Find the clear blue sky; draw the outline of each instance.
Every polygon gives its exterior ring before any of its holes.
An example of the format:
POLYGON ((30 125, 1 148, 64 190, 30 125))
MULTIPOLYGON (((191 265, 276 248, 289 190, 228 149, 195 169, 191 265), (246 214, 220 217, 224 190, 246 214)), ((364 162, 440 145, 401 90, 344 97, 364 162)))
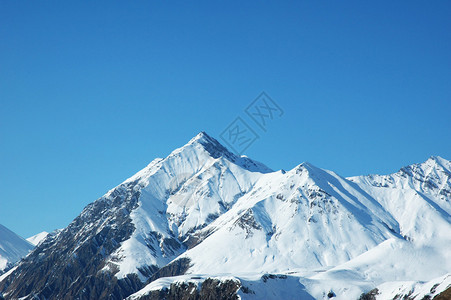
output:
POLYGON ((164 157, 202 130, 217 138, 230 122, 240 115, 261 137, 244 153, 274 169, 290 169, 304 161, 346 176, 397 171, 401 166, 426 160, 431 154, 451 159, 451 1, 326 1, 206 1, 193 3, 188 1, 0 1, 0 223, 25 237, 46 230, 65 227, 87 205, 158 157, 164 157), (286 113, 272 122, 265 133, 247 117, 244 110, 261 91, 266 91, 286 113))

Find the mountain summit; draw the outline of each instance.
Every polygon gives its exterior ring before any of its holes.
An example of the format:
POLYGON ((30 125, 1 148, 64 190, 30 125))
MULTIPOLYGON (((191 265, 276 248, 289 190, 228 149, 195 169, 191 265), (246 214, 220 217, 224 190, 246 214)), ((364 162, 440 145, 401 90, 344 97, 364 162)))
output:
POLYGON ((304 163, 288 171, 273 171, 263 164, 246 157, 233 154, 213 138, 202 131, 182 147, 175 150, 164 159, 155 159, 146 167, 86 207, 77 218, 62 230, 49 235, 7 276, 0 280, 0 291, 6 298, 73 299, 160 299, 175 295, 179 298, 191 295, 197 299, 218 298, 283 299, 337 297, 352 299, 381 285, 400 281, 446 281, 443 276, 450 270, 451 254, 447 250, 451 244, 450 162, 437 156, 423 163, 406 167, 394 174, 344 178, 335 173, 304 163))

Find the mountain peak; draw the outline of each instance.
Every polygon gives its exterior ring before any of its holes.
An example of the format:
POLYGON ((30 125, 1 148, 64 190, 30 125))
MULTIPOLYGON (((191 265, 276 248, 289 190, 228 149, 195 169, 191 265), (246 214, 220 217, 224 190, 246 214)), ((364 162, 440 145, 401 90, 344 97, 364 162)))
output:
POLYGON ((258 172, 265 173, 273 172, 274 171, 262 163, 249 158, 244 155, 240 156, 236 155, 230 151, 218 141, 214 137, 209 136, 206 132, 202 131, 189 141, 186 146, 191 145, 201 145, 202 148, 209 153, 210 156, 216 159, 222 157, 250 171, 254 171, 258 172))
POLYGON ((405 173, 411 176, 414 173, 419 173, 423 175, 430 173, 432 171, 436 172, 437 171, 448 173, 451 173, 451 162, 439 156, 432 156, 422 163, 419 163, 406 166, 400 169, 400 172, 405 173))
POLYGON ((213 139, 204 131, 200 131, 202 132, 199 132, 196 136, 192 138, 190 142, 192 142, 205 139, 213 139))
MULTIPOLYGON (((441 164, 449 169, 451 162, 436 156, 401 173, 391 175, 359 177, 350 182, 331 171, 325 170, 305 162, 287 172, 275 172, 243 155, 235 155, 205 132, 200 132, 185 145, 173 151, 168 157, 155 160, 136 175, 86 207, 80 215, 64 229, 47 237, 3 279, 0 275, 0 293, 12 298, 35 298, 61 299, 70 297, 104 299, 108 298, 123 299, 139 290, 163 295, 158 289, 175 278, 189 290, 178 284, 169 286, 183 293, 201 285, 213 289, 224 278, 246 273, 246 288, 234 284, 233 289, 255 298, 265 298, 278 288, 285 294, 274 298, 295 298, 308 288, 316 293, 311 299, 322 299, 333 291, 340 299, 357 299, 361 286, 368 287, 395 279, 409 280, 425 279, 416 275, 437 276, 449 271, 448 252, 450 241, 450 173, 443 174, 441 164), (299 284, 305 281, 318 282, 322 287, 299 284), (351 294, 340 294, 344 287, 354 289, 351 294), (348 287, 350 276, 357 279, 348 287), (294 283, 293 294, 286 293, 294 283), (258 294, 262 286, 266 289, 264 294, 258 294), (211 278, 202 282, 203 276, 211 278)), ((2 250, 7 232, 0 224, 0 274, 2 270, 2 250)), ((12 260, 4 262, 6 268, 13 267, 12 260)), ((223 285, 218 294, 230 289, 223 285)))
POLYGON ((292 169, 295 170, 297 174, 299 174, 305 172, 309 174, 315 172, 319 169, 315 166, 308 162, 304 162, 300 164, 296 166, 296 167, 292 169))
POLYGON ((202 131, 198 134, 187 143, 187 145, 192 145, 199 144, 214 158, 224 157, 232 161, 236 161, 236 156, 215 139, 207 134, 206 132, 202 131))
POLYGON ((42 232, 37 234, 30 237, 26 239, 27 241, 35 246, 36 246, 49 235, 49 233, 45 231, 42 232))
POLYGON ((438 166, 444 169, 450 170, 451 164, 451 162, 439 156, 432 156, 428 158, 428 160, 424 163, 427 163, 434 166, 438 166))

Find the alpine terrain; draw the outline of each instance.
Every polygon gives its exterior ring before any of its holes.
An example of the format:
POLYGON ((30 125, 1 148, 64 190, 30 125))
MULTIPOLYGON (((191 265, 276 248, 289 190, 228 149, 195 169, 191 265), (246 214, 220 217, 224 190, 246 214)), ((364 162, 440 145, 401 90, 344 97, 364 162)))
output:
MULTIPOLYGON (((164 159, 159 158, 88 206, 66 228, 48 234, 31 252, 0 278, 0 292, 5 299, 357 299, 451 299, 451 162, 435 155, 422 163, 401 168, 399 172, 388 175, 374 175, 345 178, 333 172, 303 163, 288 171, 275 171, 247 157, 234 155, 213 138, 202 132, 164 159)), ((3 234, 0 230, 0 251, 4 251, 3 234)))

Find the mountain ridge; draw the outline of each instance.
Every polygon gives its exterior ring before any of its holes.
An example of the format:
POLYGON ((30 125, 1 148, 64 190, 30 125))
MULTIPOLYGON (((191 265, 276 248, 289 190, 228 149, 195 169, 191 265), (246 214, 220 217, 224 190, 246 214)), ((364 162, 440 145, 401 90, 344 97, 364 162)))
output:
MULTIPOLYGON (((85 207, 80 215, 64 229, 50 235, 17 265, 16 269, 0 282, 0 291, 8 299, 38 295, 50 299, 70 297, 80 299, 122 299, 134 293, 146 297, 138 291, 150 283, 168 280, 169 276, 179 275, 185 281, 192 277, 206 278, 224 273, 261 287, 269 282, 260 274, 271 273, 294 276, 315 299, 327 286, 324 282, 332 279, 343 284, 335 274, 353 275, 339 266, 348 264, 361 273, 362 265, 371 260, 365 252, 382 258, 393 249, 400 261, 402 249, 420 249, 418 253, 436 253, 437 258, 449 258, 448 252, 443 252, 444 247, 451 245, 448 188, 450 184, 451 162, 439 157, 432 157, 422 164, 416 164, 389 175, 374 175, 345 178, 333 172, 318 168, 307 162, 301 164, 288 171, 274 171, 262 164, 247 157, 235 155, 206 133, 201 132, 182 147, 176 149, 164 159, 157 159, 94 202, 85 207), (316 270, 321 270, 325 279, 314 279, 316 270), (434 249, 428 252, 425 245, 434 249)), ((373 275, 357 276, 357 283, 340 292, 343 297, 369 291, 370 282, 381 283, 387 278, 397 278, 393 272, 383 276, 376 275, 381 270, 369 265, 368 270, 375 270, 373 275)), ((399 274, 405 274, 407 279, 415 280, 415 272, 406 272, 407 264, 399 264, 399 274)), ((448 265, 443 264, 429 276, 440 277, 448 265)), ((430 264, 438 264, 434 258, 430 264)))

